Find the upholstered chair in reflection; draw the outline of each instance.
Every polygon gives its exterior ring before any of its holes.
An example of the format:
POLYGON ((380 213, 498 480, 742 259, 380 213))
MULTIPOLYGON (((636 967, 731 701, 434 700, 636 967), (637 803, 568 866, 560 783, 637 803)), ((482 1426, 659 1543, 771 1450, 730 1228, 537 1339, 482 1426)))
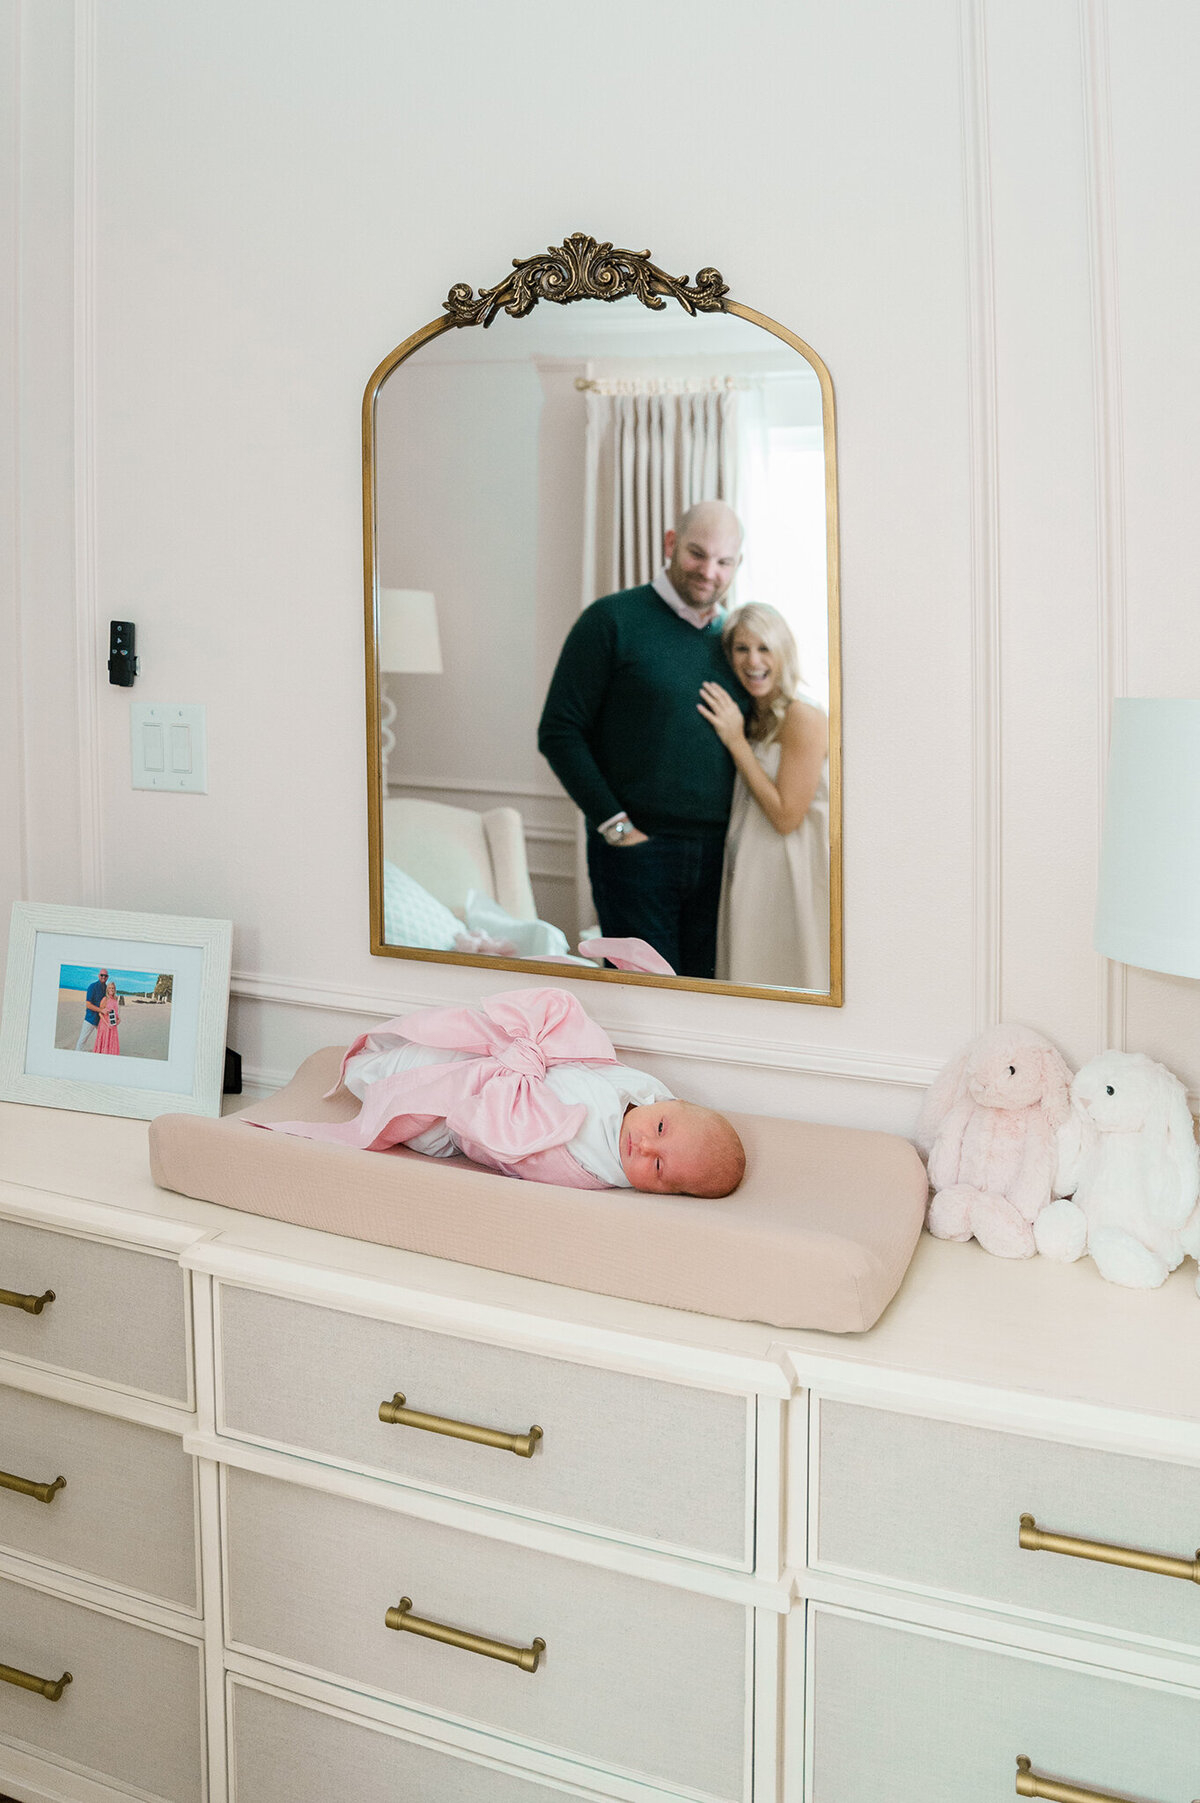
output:
POLYGON ((503 807, 480 812, 417 799, 390 797, 383 801, 383 855, 462 919, 469 890, 489 895, 510 915, 521 921, 537 918, 527 861, 522 816, 515 808, 503 807))

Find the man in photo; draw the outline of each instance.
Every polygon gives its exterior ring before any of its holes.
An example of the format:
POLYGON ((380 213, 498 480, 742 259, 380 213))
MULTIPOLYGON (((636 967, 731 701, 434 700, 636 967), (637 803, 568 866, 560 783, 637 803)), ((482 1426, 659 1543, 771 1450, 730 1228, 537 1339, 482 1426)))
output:
POLYGON ((718 683, 744 711, 749 703, 721 651, 722 604, 741 560, 742 526, 726 502, 704 501, 692 506, 664 537, 665 566, 651 583, 600 598, 584 610, 564 642, 539 724, 538 747, 588 823, 588 872, 603 936, 644 938, 682 975, 713 978, 724 844, 735 777, 733 760, 697 708, 702 683, 718 683))
POLYGON ((88 985, 86 992, 84 1018, 75 1048, 78 1052, 90 1050, 100 1023, 100 1008, 105 996, 108 977, 108 970, 101 968, 98 973, 98 977, 88 985))

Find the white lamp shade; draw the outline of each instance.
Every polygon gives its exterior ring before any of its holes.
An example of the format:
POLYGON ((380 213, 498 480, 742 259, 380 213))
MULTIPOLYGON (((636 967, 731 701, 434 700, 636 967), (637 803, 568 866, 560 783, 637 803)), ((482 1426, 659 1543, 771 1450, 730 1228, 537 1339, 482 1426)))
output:
POLYGON ((440 648, 435 597, 431 592, 383 588, 379 594, 379 665, 382 672, 442 674, 443 669, 440 648))
POLYGON ((1105 803, 1095 935, 1095 948, 1108 957, 1141 968, 1200 978, 1200 699, 1123 699, 1115 701, 1105 803))

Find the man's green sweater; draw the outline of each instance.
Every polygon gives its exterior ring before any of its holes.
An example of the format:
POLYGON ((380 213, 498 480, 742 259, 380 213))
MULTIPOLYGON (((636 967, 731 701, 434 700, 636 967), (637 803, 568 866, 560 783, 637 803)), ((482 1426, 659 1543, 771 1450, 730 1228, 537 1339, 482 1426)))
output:
POLYGON ((731 673, 721 648, 721 618, 700 629, 677 616, 649 584, 600 598, 582 613, 564 643, 541 716, 538 745, 565 789, 594 827, 624 810, 638 829, 651 835, 723 837, 728 823, 735 771, 731 757, 697 707, 702 682, 717 681, 745 708, 749 701, 731 673))

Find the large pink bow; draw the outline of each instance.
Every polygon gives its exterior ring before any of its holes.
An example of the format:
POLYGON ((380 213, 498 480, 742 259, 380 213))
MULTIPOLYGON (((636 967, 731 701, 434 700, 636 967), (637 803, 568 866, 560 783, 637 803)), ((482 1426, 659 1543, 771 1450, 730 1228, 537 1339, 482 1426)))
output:
MULTIPOLYGON (((467 1155, 483 1162, 513 1162, 570 1141, 582 1127, 587 1111, 583 1104, 565 1105, 543 1081, 549 1066, 569 1062, 617 1063, 611 1041, 568 992, 550 987, 499 994, 474 1007, 419 1010, 372 1030, 376 1033, 393 1033, 414 1044, 474 1054, 469 1058, 397 1072, 370 1085, 357 1119, 343 1124, 272 1123, 274 1129, 379 1151, 406 1142, 442 1118, 467 1155)), ((366 1046, 366 1033, 349 1048, 342 1066, 366 1046)))

